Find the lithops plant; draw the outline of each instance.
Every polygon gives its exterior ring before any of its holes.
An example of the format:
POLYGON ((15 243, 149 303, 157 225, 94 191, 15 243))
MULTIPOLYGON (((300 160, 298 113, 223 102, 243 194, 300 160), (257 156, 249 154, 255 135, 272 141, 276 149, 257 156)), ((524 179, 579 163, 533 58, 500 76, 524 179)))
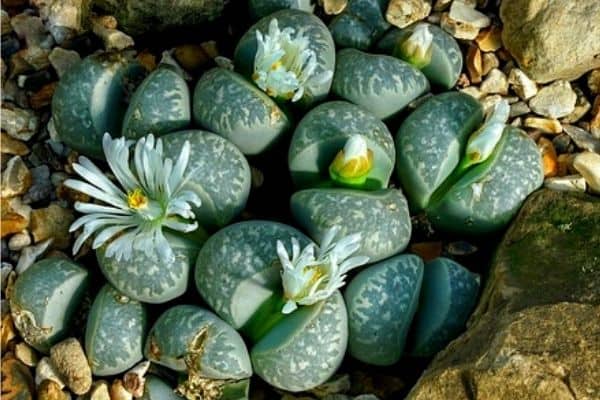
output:
POLYGON ((178 385, 176 392, 188 398, 200 398, 210 400, 225 400, 245 398, 247 395, 249 378, 252 374, 252 367, 244 341, 234 329, 208 310, 193 305, 177 305, 164 312, 154 324, 148 335, 144 352, 149 360, 178 372, 187 374, 187 379, 178 385), (192 394, 197 397, 187 397, 192 394))
POLYGON ((123 120, 122 127, 122 135, 128 138, 137 139, 151 133, 157 136, 185 128, 189 125, 191 120, 190 97, 188 86, 178 70, 169 64, 161 63, 156 69, 145 78, 133 94, 123 120))
POLYGON ((287 114, 266 94, 243 77, 235 72, 222 68, 214 68, 203 75, 196 85, 193 101, 193 113, 195 121, 201 126, 220 135, 234 143, 244 154, 251 155, 259 154, 275 144, 290 127, 291 121, 287 114))
POLYGON ((248 0, 250 15, 253 20, 257 20, 280 10, 287 9, 295 9, 302 10, 306 12, 312 13, 314 9, 314 4, 312 4, 311 0, 248 0))
POLYGON ((102 137, 107 132, 114 136, 119 136, 121 132, 122 120, 126 107, 125 99, 127 91, 131 91, 143 77, 146 71, 133 58, 124 53, 103 53, 86 57, 83 61, 68 71, 60 80, 52 99, 52 121, 59 138, 74 150, 91 157, 98 158, 103 158, 102 147, 102 137))
POLYGON ((401 29, 394 28, 384 35, 377 45, 378 50, 395 56, 407 62, 420 69, 432 85, 446 89, 450 89, 456 84, 463 65, 463 58, 457 42, 452 36, 437 26, 423 22, 401 29))
POLYGON ((504 126, 508 115, 508 104, 504 101, 497 104, 481 127, 473 132, 480 125, 482 117, 481 104, 467 95, 459 93, 445 93, 428 99, 404 120, 396 136, 397 160, 397 173, 413 209, 423 209, 437 228, 449 231, 476 234, 492 232, 505 226, 518 210, 523 200, 542 183, 543 175, 540 156, 534 142, 517 128, 504 126))
POLYGON ((399 253, 405 249, 408 244, 411 233, 411 224, 406 199, 400 190, 394 189, 384 189, 376 191, 366 191, 350 189, 320 188, 299 191, 293 194, 291 200, 291 207, 294 218, 299 225, 306 230, 316 243, 321 243, 327 231, 333 226, 340 226, 342 235, 348 235, 361 232, 363 238, 358 253, 368 257, 371 262, 379 261, 399 253))
POLYGON ((93 374, 97 376, 115 375, 124 372, 141 360, 143 356, 142 351, 147 328, 147 319, 145 306, 137 301, 130 299, 107 284, 101 288, 94 301, 88 315, 85 333, 85 352, 93 374))
POLYGON ((196 269, 196 284, 201 295, 221 317, 248 336, 254 345, 251 356, 255 372, 270 384, 285 390, 296 391, 307 390, 324 382, 337 370, 345 353, 347 341, 347 317, 345 305, 338 290, 343 284, 347 271, 365 263, 368 258, 361 256, 351 257, 359 248, 360 234, 339 238, 339 229, 331 229, 319 248, 300 232, 290 226, 268 221, 247 221, 226 227, 208 239, 199 254, 196 269))
POLYGON ((144 391, 141 400, 180 400, 184 399, 175 392, 174 388, 170 386, 167 382, 160 378, 155 375, 147 375, 144 385, 144 391))
POLYGON ((394 167, 395 151, 392 137, 385 124, 369 112, 351 103, 340 101, 332 101, 320 105, 308 112, 298 125, 293 135, 288 154, 288 162, 292 178, 296 186, 301 188, 336 185, 367 189, 379 189, 387 187, 394 167))
POLYGON ((423 273, 423 261, 416 255, 399 255, 370 266, 359 273, 349 284, 344 295, 348 309, 349 329, 349 353, 354 357, 366 363, 377 365, 390 365, 396 363, 401 357, 412 320, 417 308, 423 273))
POLYGON ((429 82, 420 70, 401 60, 391 56, 366 53, 355 49, 344 49, 337 52, 336 67, 332 87, 332 92, 339 97, 359 105, 368 110, 381 119, 385 119, 395 115, 411 102, 429 90, 429 82))
POLYGON ((409 342, 410 352, 413 356, 426 357, 432 356, 442 349, 462 331, 476 303, 479 287, 479 277, 451 259, 440 257, 426 263, 425 266, 418 310, 415 316, 409 342))
POLYGON ((34 264, 18 276, 13 287, 7 290, 7 295, 14 324, 25 341, 40 352, 47 353, 51 346, 67 336, 75 313, 80 305, 89 284, 89 274, 87 270, 72 262, 64 259, 48 258, 34 264))
POLYGON ((335 63, 335 48, 330 32, 320 19, 310 13, 294 9, 285 9, 262 18, 245 33, 237 44, 234 55, 235 68, 271 97, 280 102, 295 104, 306 108, 325 98, 329 94, 335 63))
POLYGON ((340 48, 348 47, 363 50, 367 50, 390 26, 383 15, 388 2, 385 0, 348 0, 348 3, 343 11, 331 21, 329 27, 336 45, 340 48))

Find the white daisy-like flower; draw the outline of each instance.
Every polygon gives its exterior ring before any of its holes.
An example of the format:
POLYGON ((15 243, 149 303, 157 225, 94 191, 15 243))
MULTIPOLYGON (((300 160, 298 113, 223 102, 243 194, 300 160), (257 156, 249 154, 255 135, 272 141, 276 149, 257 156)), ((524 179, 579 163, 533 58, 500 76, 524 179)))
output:
POLYGON ((497 102, 487 116, 483 125, 469 137, 466 148, 466 161, 467 165, 471 165, 483 162, 490 156, 501 138, 509 116, 510 108, 507 100, 503 99, 497 102))
POLYGON ((252 77, 256 85, 272 97, 295 102, 302 98, 309 80, 316 84, 330 80, 334 71, 327 71, 316 76, 317 58, 315 52, 309 48, 309 38, 301 32, 297 32, 289 26, 280 31, 277 19, 271 19, 268 32, 264 34, 257 29, 256 34, 258 46, 254 62, 254 71, 252 77))
POLYGON ((120 187, 107 178, 103 172, 87 158, 82 156, 73 165, 74 171, 88 182, 68 178, 65 182, 66 186, 95 198, 105 204, 76 202, 75 209, 85 215, 76 220, 70 227, 71 233, 83 226, 83 231, 73 246, 73 254, 76 254, 87 239, 95 234, 91 248, 96 249, 108 242, 105 256, 126 260, 131 259, 133 250, 142 250, 151 256, 157 255, 162 262, 168 263, 174 261, 174 254, 162 231, 163 227, 183 232, 191 232, 198 228, 191 205, 200 206, 201 202, 197 195, 183 187, 191 173, 186 174, 190 153, 190 144, 186 141, 176 162, 163 157, 162 141, 152 135, 139 139, 135 145, 132 161, 130 158, 130 148, 135 143, 124 138, 113 139, 106 132, 103 138, 103 149, 108 164, 120 187))
POLYGON ((281 241, 277 240, 277 252, 283 269, 281 273, 284 292, 285 304, 282 310, 283 314, 288 314, 295 310, 299 305, 310 305, 326 299, 331 296, 334 292, 345 284, 346 274, 352 269, 367 263, 369 258, 365 256, 357 256, 351 257, 360 247, 361 237, 360 233, 347 236, 337 241, 333 241, 341 228, 334 226, 325 233, 321 247, 317 247, 313 242, 301 250, 297 239, 292 238, 292 258, 281 241))

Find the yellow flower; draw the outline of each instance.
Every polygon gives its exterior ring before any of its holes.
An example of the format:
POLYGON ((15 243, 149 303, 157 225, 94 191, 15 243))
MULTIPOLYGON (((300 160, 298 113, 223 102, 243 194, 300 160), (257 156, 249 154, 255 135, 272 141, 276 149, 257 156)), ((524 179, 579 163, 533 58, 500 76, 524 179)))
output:
POLYGON ((330 166, 329 171, 331 179, 343 185, 356 187, 364 184, 370 171, 372 170, 374 158, 372 150, 368 148, 366 140, 360 135, 357 134, 350 137, 347 141, 343 149, 339 151, 330 166))

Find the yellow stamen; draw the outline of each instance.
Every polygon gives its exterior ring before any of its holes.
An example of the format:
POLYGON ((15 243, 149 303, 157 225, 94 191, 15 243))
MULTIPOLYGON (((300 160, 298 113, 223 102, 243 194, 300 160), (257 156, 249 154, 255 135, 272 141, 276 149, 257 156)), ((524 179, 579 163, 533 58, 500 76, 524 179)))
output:
POLYGON ((138 209, 146 207, 148 203, 148 199, 140 188, 136 188, 136 189, 132 191, 127 193, 127 202, 129 207, 134 209, 138 209))
POLYGON ((277 61, 271 65, 271 70, 275 70, 283 65, 281 60, 279 60, 277 61))

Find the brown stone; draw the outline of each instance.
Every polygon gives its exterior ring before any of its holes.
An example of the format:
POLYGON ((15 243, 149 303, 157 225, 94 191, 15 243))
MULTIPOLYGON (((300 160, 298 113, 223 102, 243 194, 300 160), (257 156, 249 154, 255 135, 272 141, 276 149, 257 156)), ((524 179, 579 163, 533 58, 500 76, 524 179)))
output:
POLYGON ((59 385, 55 382, 51 380, 44 380, 40 385, 38 389, 38 400, 70 400, 69 394, 61 389, 59 385))
POLYGON ((20 156, 13 156, 8 162, 6 168, 2 173, 1 178, 2 180, 0 188, 0 196, 3 198, 15 197, 26 193, 32 183, 32 178, 31 173, 20 156))
POLYGON ((470 81, 475 84, 480 83, 482 79, 482 58, 480 49, 476 45, 471 45, 467 51, 466 62, 467 71, 469 75, 470 81))
POLYGON ((478 35, 475 40, 481 51, 488 52, 494 52, 502 47, 502 41, 501 37, 502 29, 498 26, 494 25, 481 31, 478 35))
POLYGON ((14 357, 11 353, 3 355, 1 366, 2 398, 4 400, 32 400, 33 398, 34 388, 33 379, 28 368, 14 357))
POLYGON ((409 395, 407 400, 506 400, 510 399, 561 400, 592 400, 600 397, 600 323, 600 270, 600 198, 574 192, 557 192, 544 189, 531 195, 499 246, 491 266, 490 276, 477 309, 469 322, 467 331, 438 354, 409 395))
POLYGON ((173 53, 174 57, 181 66, 185 69, 190 72, 197 71, 205 65, 210 59, 208 55, 203 50, 202 46, 194 44, 184 44, 176 47, 173 53))
POLYGON ((19 140, 13 138, 8 135, 4 132, 0 132, 0 152, 4 154, 18 155, 21 156, 28 154, 30 151, 26 144, 19 140))
POLYGON ((30 216, 30 211, 29 207, 20 203, 19 198, 8 199, 2 198, 0 207, 1 209, 0 226, 0 237, 4 238, 9 235, 23 231, 25 229, 29 226, 30 216))
POLYGON ((540 137, 537 143, 539 149, 542 157, 543 168, 544 172, 544 177, 552 177, 557 175, 558 171, 558 166, 557 155, 551 140, 544 137, 540 137))
POLYGON ((52 98, 58 82, 52 82, 45 85, 39 90, 31 95, 29 99, 30 105, 33 109, 40 109, 50 105, 52 98))
POLYGON ((72 210, 63 208, 56 204, 52 204, 48 207, 31 211, 31 231, 35 244, 50 238, 53 238, 52 248, 64 249, 70 246, 70 238, 69 227, 75 218, 72 210))

